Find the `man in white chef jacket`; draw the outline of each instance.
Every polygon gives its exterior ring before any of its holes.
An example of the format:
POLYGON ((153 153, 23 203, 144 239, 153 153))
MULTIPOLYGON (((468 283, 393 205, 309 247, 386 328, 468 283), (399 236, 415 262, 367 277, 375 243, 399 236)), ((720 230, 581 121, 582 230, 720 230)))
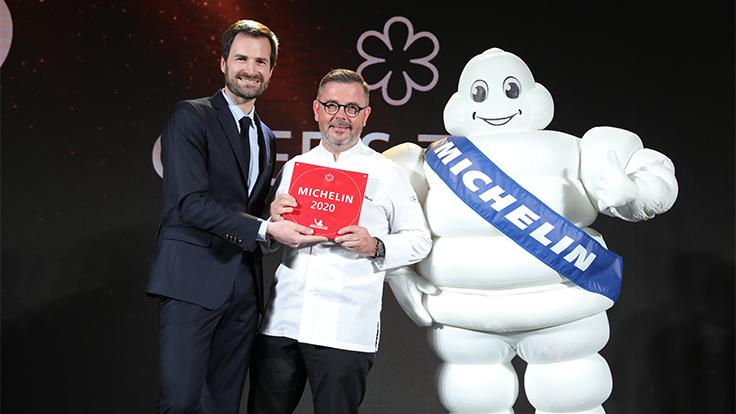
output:
POLYGON ((327 74, 320 83, 313 109, 322 137, 319 146, 286 162, 271 210, 271 221, 280 220, 296 206, 296 200, 287 193, 295 161, 369 174, 358 224, 341 228, 334 240, 298 247, 284 247, 282 262, 276 271, 274 288, 255 343, 251 365, 251 386, 248 405, 250 414, 291 414, 300 400, 307 378, 310 382, 315 414, 357 414, 366 389, 366 379, 378 347, 380 332, 380 314, 385 270, 418 262, 431 250, 431 237, 417 196, 399 166, 362 143, 360 135, 371 112, 368 87, 361 75, 350 70, 336 69, 327 74))

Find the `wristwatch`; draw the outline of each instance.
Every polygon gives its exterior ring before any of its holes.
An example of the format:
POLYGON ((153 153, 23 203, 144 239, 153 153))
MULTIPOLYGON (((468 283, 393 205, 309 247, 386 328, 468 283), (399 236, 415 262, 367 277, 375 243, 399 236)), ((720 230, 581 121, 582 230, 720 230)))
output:
POLYGON ((382 240, 378 238, 374 238, 376 239, 376 254, 371 258, 384 258, 385 256, 385 248, 384 244, 382 240))

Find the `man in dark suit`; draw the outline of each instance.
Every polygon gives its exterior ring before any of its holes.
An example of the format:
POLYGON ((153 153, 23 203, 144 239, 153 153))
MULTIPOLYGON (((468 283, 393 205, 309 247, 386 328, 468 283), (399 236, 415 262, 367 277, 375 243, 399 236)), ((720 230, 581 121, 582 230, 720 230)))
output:
POLYGON ((261 256, 257 242, 271 238, 288 245, 299 245, 325 239, 311 235, 311 229, 286 221, 270 223, 257 217, 263 213, 275 159, 275 136, 254 112, 255 101, 267 88, 278 54, 278 38, 267 26, 254 21, 241 19, 223 33, 220 66, 225 78, 225 87, 211 97, 179 102, 175 107, 162 132, 162 157, 164 169, 162 216, 146 292, 161 298, 159 339, 161 386, 158 410, 162 413, 196 413, 237 414, 259 313, 263 310, 261 256))

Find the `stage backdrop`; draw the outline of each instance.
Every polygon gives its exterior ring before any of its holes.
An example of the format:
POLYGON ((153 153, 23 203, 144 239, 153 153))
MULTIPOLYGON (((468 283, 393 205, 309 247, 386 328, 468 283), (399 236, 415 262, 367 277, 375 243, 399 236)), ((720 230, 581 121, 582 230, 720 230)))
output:
MULTIPOLYGON (((2 107, 2 411, 9 413, 152 413, 157 395, 157 303, 142 294, 160 207, 161 180, 154 167, 156 140, 171 107, 179 100, 210 95, 224 84, 218 65, 220 33, 235 20, 248 17, 266 23, 280 36, 283 49, 268 92, 256 102, 259 115, 276 131, 281 162, 314 146, 317 128, 310 110, 319 78, 333 67, 359 68, 375 88, 370 99, 374 111, 364 132, 372 147, 380 151, 406 141, 422 145, 444 134, 442 111, 468 58, 496 46, 521 56, 554 97, 556 109, 550 128, 579 136, 596 125, 618 126, 638 133, 646 145, 669 156, 675 163, 681 194, 672 210, 650 222, 629 224, 602 216, 594 226, 626 261, 622 297, 609 313, 612 339, 603 351, 612 368, 615 389, 605 406, 609 413, 734 413, 734 6, 732 1, 609 2, 400 2, 199 0, 195 1, 101 1, 7 0, 9 14, 0 13, 0 56, 8 55, 1 67, 2 107)), ((384 301, 382 341, 363 407, 363 413, 443 413, 432 382, 437 361, 426 344, 425 330, 411 325, 387 290, 384 301)), ((533 412, 522 393, 516 407, 517 414, 533 412)), ((307 397, 297 412, 312 412, 307 397)))

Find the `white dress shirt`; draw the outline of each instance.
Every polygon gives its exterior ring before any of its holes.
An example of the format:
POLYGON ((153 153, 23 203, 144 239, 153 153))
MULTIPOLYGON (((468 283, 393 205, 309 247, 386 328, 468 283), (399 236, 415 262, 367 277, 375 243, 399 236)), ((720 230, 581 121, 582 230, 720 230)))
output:
POLYGON ((431 248, 431 238, 422 209, 408 180, 396 164, 359 141, 355 146, 339 154, 338 160, 320 144, 310 151, 294 158, 285 164, 277 194, 288 192, 295 161, 369 174, 359 222, 373 236, 381 239, 385 246, 385 256, 382 260, 363 257, 331 241, 296 249, 284 247, 282 261, 275 274, 275 287, 259 330, 262 334, 292 338, 300 342, 360 352, 375 352, 378 348, 380 329, 380 314, 385 270, 418 262, 428 254, 431 248))
MULTIPOLYGON (((240 119, 246 117, 250 117, 250 125, 248 133, 250 154, 250 163, 248 171, 248 194, 250 195, 254 187, 260 173, 259 156, 258 133, 254 118, 255 108, 253 107, 249 113, 245 114, 240 108, 227 94, 223 88, 222 93, 228 105, 228 107, 235 121, 238 131, 241 132, 240 119)), ((257 239, 259 241, 266 241, 267 222, 261 220, 261 224, 259 228, 257 239)))
POLYGON ((248 173, 248 192, 251 193, 258 177, 259 173, 259 156, 258 133, 255 123, 254 115, 255 111, 253 107, 249 113, 245 114, 229 96, 225 92, 223 88, 223 95, 234 118, 239 132, 241 132, 240 119, 244 117, 250 118, 250 126, 248 131, 250 155, 250 163, 248 173))

